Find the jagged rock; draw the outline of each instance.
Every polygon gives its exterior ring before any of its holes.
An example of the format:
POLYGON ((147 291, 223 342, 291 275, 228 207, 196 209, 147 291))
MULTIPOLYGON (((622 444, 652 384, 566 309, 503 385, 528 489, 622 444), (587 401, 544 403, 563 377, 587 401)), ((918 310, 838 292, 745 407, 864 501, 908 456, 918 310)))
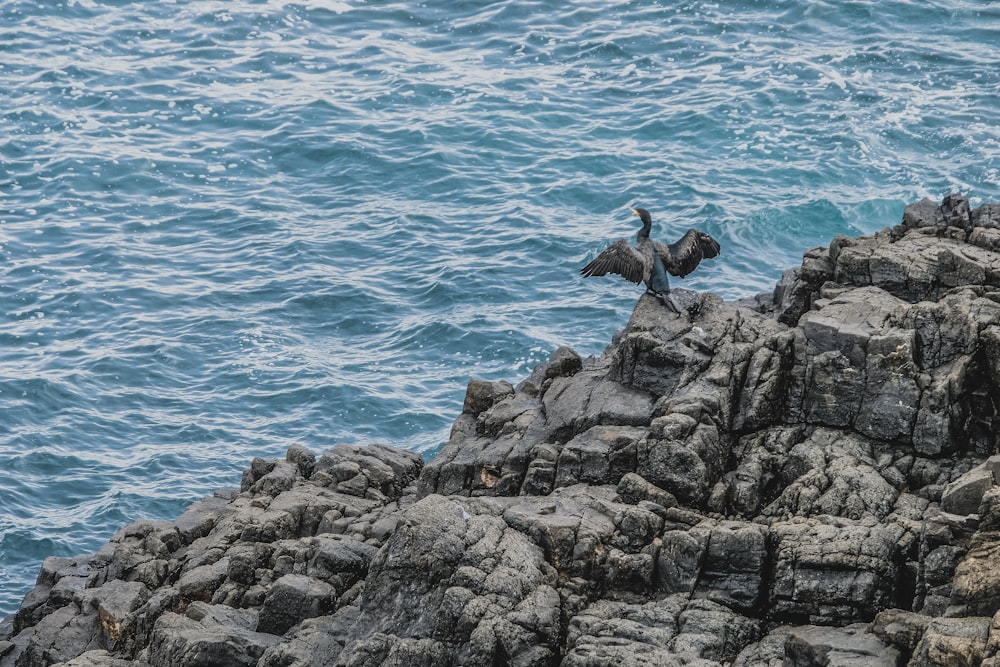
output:
POLYGON ((276 496, 283 492, 291 489, 300 475, 300 467, 295 463, 288 461, 268 461, 257 457, 254 461, 242 480, 241 491, 251 491, 256 495, 276 496))
POLYGON ((253 459, 238 492, 227 491, 193 505, 175 522, 138 521, 122 529, 96 555, 44 561, 37 584, 14 617, 0 624, 0 667, 22 667, 54 663, 132 665, 258 664, 262 667, 441 664, 764 666, 816 665, 1000 665, 1000 485, 1000 413, 1000 204, 972 209, 964 196, 907 206, 901 225, 865 238, 839 237, 804 254, 801 266, 786 272, 772 294, 728 304, 714 295, 675 290, 684 312, 672 313, 655 298, 641 296, 627 325, 602 355, 585 359, 563 347, 519 384, 473 380, 444 449, 425 467, 419 455, 383 445, 340 445, 318 455, 297 444, 281 460, 253 459))
POLYGON ((150 639, 149 652, 149 662, 154 667, 207 667, 216 665, 245 666, 255 665, 265 649, 279 642, 279 638, 274 635, 252 631, 256 621, 256 613, 195 602, 190 605, 184 615, 168 612, 162 615, 156 622, 150 639))
POLYGON ((513 387, 507 382, 492 382, 480 380, 471 380, 468 385, 463 408, 463 412, 476 416, 493 406, 500 400, 513 393, 513 387))
POLYGON ((871 631, 886 643, 894 646, 902 656, 911 656, 932 619, 928 616, 898 609, 891 609, 879 613, 871 624, 871 631))
POLYGON ((784 667, 785 647, 788 635, 792 628, 779 626, 758 641, 750 644, 739 653, 732 663, 732 667, 784 667))
POLYGON ((108 651, 100 649, 88 651, 66 662, 56 663, 52 667, 149 667, 148 663, 118 658, 109 653, 108 651))
POLYGON ((337 613, 305 620, 286 634, 286 640, 267 648, 258 662, 258 667, 326 667, 335 663, 345 644, 351 638, 351 629, 357 618, 358 611, 357 607, 348 606, 340 608, 337 613))
POLYGON ((994 484, 993 471, 984 464, 971 470, 944 488, 941 499, 941 510, 954 514, 968 515, 978 513, 984 495, 994 484))
POLYGON ((293 626, 306 618, 312 618, 332 612, 336 606, 336 590, 331 586, 310 576, 295 574, 286 574, 273 583, 264 598, 263 605, 259 613, 257 631, 281 635, 293 626))
POLYGON ((912 667, 949 667, 959 665, 980 665, 987 656, 987 645, 991 624, 991 618, 938 618, 930 620, 908 664, 912 667))
POLYGON ((979 538, 954 569, 951 603, 955 608, 950 612, 955 615, 969 615, 974 616, 991 615, 1000 608, 1000 570, 997 566, 997 560, 1000 556, 1000 534, 993 533, 976 536, 979 538))
POLYGON ((95 613, 83 613, 79 606, 71 603, 57 609, 45 615, 36 623, 13 637, 7 653, 0 658, 0 666, 32 667, 67 661, 80 654, 88 651, 102 648, 99 639, 99 622, 95 613))
POLYGON ((545 369, 544 374, 546 378, 552 378, 570 376, 582 370, 582 361, 580 357, 576 352, 569 348, 561 345, 552 355, 545 369))
POLYGON ((841 628, 829 628, 817 626, 805 626, 791 629, 785 642, 784 667, 896 667, 900 661, 900 654, 896 649, 885 645, 877 637, 867 633, 864 625, 854 625, 841 628))
POLYGON ((753 613, 759 609, 765 592, 763 588, 769 560, 768 542, 771 534, 764 526, 732 521, 712 522, 706 521, 692 529, 692 533, 707 532, 699 576, 694 591, 696 597, 709 599, 724 604, 730 608, 746 613, 753 613))
POLYGON ((816 519, 796 520, 772 524, 775 546, 774 576, 769 607, 774 617, 792 619, 807 618, 814 623, 846 623, 871 620, 877 611, 907 602, 896 597, 902 590, 897 584, 900 578, 900 563, 907 546, 903 540, 905 532, 900 525, 854 522, 843 519, 824 523, 816 519))
POLYGON ((415 656, 422 650, 436 656, 445 645, 461 665, 490 661, 494 655, 506 655, 510 661, 522 664, 547 664, 556 653, 559 630, 559 597, 555 590, 555 570, 545 562, 541 549, 499 517, 478 513, 476 505, 467 506, 439 496, 428 496, 406 511, 404 522, 374 559, 360 600, 356 639, 346 645, 339 659, 343 664, 371 664, 374 656, 386 661, 393 655, 415 656))
POLYGON ((671 595, 657 602, 640 605, 600 600, 571 619, 567 639, 568 652, 561 665, 577 667, 616 664, 639 665, 686 665, 694 663, 707 667, 728 662, 746 645, 757 638, 757 625, 720 605, 704 600, 689 601, 684 595, 671 595))
POLYGON ((316 463, 311 479, 319 476, 334 477, 336 489, 348 494, 377 500, 398 498, 406 487, 417 478, 423 465, 422 458, 416 453, 376 444, 362 448, 348 445, 339 445, 327 451, 316 463))
POLYGON ((581 482, 593 484, 618 484, 625 473, 634 469, 637 445, 646 435, 646 430, 638 428, 601 425, 593 427, 570 440, 560 449, 556 465, 555 487, 570 486, 581 482))
POLYGON ((630 472, 622 476, 618 483, 617 488, 618 495, 624 502, 636 504, 643 501, 654 503, 664 508, 677 507, 677 500, 673 495, 649 482, 636 473, 630 472))

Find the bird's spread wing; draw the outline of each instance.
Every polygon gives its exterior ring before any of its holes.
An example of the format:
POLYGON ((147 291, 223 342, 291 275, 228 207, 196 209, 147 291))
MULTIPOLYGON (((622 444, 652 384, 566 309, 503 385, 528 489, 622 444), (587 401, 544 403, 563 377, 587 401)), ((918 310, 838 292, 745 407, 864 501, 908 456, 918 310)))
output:
POLYGON ((583 277, 601 276, 611 273, 617 274, 634 283, 639 283, 646 279, 650 270, 649 263, 642 253, 623 239, 620 239, 603 251, 592 261, 580 270, 583 277))
POLYGON ((661 259, 667 271, 673 276, 684 277, 692 272, 703 259, 710 259, 719 255, 720 249, 718 242, 709 235, 698 230, 691 229, 677 242, 669 244, 654 242, 654 249, 661 259))

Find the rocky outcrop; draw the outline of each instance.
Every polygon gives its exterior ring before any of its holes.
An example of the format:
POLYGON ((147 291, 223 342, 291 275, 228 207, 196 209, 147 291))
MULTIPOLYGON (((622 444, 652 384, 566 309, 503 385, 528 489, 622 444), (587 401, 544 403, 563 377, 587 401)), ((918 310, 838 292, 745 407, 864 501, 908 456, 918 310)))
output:
POLYGON ((339 446, 321 455, 293 446, 284 461, 254 460, 239 490, 197 502, 175 522, 140 521, 123 529, 97 555, 44 561, 36 587, 0 629, 0 667, 47 665, 256 665, 267 667, 338 665, 716 665, 810 667, 814 665, 1000 665, 1000 456, 1000 205, 970 209, 967 200, 953 196, 907 206, 901 226, 865 238, 842 238, 805 253, 801 267, 786 272, 772 297, 730 304, 709 293, 674 292, 686 312, 674 314, 653 298, 641 297, 626 328, 599 358, 584 359, 563 347, 521 383, 472 381, 446 447, 427 466, 413 454, 386 446, 339 446))

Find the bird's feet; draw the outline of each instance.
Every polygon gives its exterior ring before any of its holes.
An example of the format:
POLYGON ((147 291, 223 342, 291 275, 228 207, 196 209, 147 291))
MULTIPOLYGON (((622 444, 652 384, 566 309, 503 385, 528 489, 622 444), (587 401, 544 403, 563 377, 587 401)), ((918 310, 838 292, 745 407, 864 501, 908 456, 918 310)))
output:
POLYGON ((651 290, 647 290, 647 294, 650 294, 659 298, 666 307, 673 312, 679 314, 683 312, 683 310, 675 300, 670 292, 655 292, 651 290))

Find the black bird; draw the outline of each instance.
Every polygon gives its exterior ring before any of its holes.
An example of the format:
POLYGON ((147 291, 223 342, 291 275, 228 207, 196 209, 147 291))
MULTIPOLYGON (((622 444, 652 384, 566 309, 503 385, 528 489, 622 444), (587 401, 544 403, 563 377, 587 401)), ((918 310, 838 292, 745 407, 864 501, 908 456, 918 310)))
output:
POLYGON ((632 246, 624 239, 620 239, 604 250, 592 261, 580 270, 584 277, 601 276, 611 273, 617 274, 634 283, 646 282, 647 292, 658 297, 671 311, 679 313, 680 309, 670 294, 669 282, 666 274, 683 277, 692 272, 702 260, 716 257, 720 252, 720 246, 710 235, 692 228, 674 244, 663 244, 649 238, 652 223, 649 211, 641 208, 632 208, 633 213, 639 217, 643 225, 636 237, 636 245, 632 246))

